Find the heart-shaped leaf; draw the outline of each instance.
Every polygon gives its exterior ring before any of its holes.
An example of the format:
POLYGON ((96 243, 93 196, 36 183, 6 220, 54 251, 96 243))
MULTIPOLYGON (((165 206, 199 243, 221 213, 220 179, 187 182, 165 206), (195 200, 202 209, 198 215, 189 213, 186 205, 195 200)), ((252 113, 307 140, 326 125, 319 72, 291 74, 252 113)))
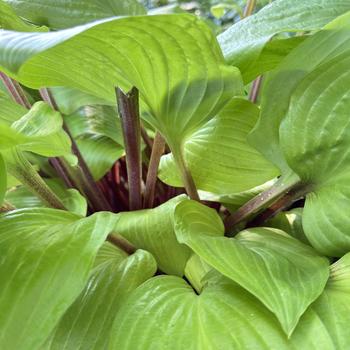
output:
POLYGON ((223 274, 239 284, 254 295, 275 314, 287 335, 291 335, 300 318, 310 304, 322 293, 328 277, 328 260, 321 257, 310 247, 303 244, 279 230, 266 228, 254 228, 243 231, 234 238, 218 237, 209 232, 215 232, 224 234, 224 230, 215 224, 208 216, 203 214, 210 210, 195 201, 184 201, 177 206, 175 213, 175 230, 179 241, 186 244, 207 263, 223 274))
POLYGON ((92 272, 86 287, 61 319, 60 322, 53 333, 47 341, 44 348, 54 350, 70 349, 78 350, 107 349, 112 325, 115 318, 120 308, 126 301, 130 293, 137 287, 145 281, 153 276, 156 271, 156 262, 150 253, 140 250, 136 251, 131 257, 107 243, 102 246, 97 256, 95 266, 92 272))
POLYGON ((188 349, 192 350, 203 349, 213 350, 218 349, 270 349, 269 344, 277 349, 287 349, 287 340, 276 321, 268 310, 252 296, 243 289, 226 279, 208 283, 199 296, 184 280, 174 276, 160 276, 151 279, 136 289, 120 310, 115 320, 111 336, 110 349, 136 350, 140 349, 166 349, 173 350, 188 349))
POLYGON ((173 218, 176 205, 180 202, 184 200, 187 196, 178 196, 159 206, 153 209, 140 210, 132 212, 123 212, 118 215, 119 219, 114 231, 123 236, 135 246, 138 248, 144 249, 152 253, 156 260, 160 269, 166 273, 182 276, 184 271, 185 265, 191 254, 190 248, 177 242, 174 230, 173 218))
POLYGON ((115 101, 115 85, 127 90, 133 85, 139 89, 145 110, 144 117, 152 126, 161 132, 174 152, 180 152, 181 146, 185 139, 217 113, 234 95, 242 93, 242 85, 239 71, 225 63, 219 46, 210 29, 200 19, 190 15, 140 16, 106 20, 62 31, 43 33, 28 34, 4 31, 0 38, 0 66, 10 75, 29 87, 38 88, 42 86, 66 86, 76 88, 111 102, 115 101))
POLYGON ((115 16, 136 15, 145 14, 145 10, 141 4, 136 0, 82 0, 78 1, 72 0, 2 0, 10 5, 17 15, 29 21, 38 25, 44 25, 54 29, 61 29, 75 26, 96 20, 115 16))
POLYGON ((250 16, 243 20, 238 22, 217 37, 223 52, 226 60, 241 69, 243 75, 247 74, 251 76, 250 69, 254 69, 258 57, 266 43, 275 35, 282 32, 314 31, 321 28, 336 17, 341 15, 350 10, 350 3, 342 0, 276 0, 254 15, 250 16))
MULTIPOLYGON (((236 98, 223 108, 221 112, 193 134, 184 144, 184 157, 198 189, 221 195, 235 193, 247 190, 262 184, 278 175, 279 171, 272 164, 268 162, 252 147, 247 143, 247 136, 254 126, 258 118, 259 110, 256 106, 248 101, 236 98)), ((173 186, 182 186, 181 176, 172 154, 166 154, 161 160, 159 176, 161 180, 173 186)))
POLYGON ((349 333, 348 327, 350 311, 349 304, 349 260, 347 256, 332 266, 330 279, 325 290, 303 315, 293 335, 288 339, 271 313, 255 298, 245 290, 229 280, 211 273, 206 278, 207 282, 200 295, 196 295, 192 288, 181 278, 170 276, 159 276, 148 281, 135 290, 119 312, 114 324, 111 340, 110 349, 169 349, 173 350, 190 349, 231 349, 244 350, 249 349, 310 350, 338 350, 347 348, 349 333))
POLYGON ((58 321, 82 290, 87 281, 96 253, 115 224, 115 216, 108 213, 99 213, 84 219, 67 212, 50 209, 30 209, 15 211, 2 215, 0 221, 0 253, 1 257, 0 268, 1 288, 0 293, 0 307, 2 311, 0 315, 0 348, 5 349, 37 349, 49 335, 58 321))

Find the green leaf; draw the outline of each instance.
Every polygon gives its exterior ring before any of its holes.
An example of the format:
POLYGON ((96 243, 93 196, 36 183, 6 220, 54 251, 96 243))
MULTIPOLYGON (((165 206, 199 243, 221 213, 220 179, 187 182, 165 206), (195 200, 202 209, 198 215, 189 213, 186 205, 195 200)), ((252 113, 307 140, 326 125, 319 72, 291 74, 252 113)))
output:
POLYGON ((277 182, 277 178, 265 183, 259 186, 253 188, 246 191, 230 194, 217 195, 209 192, 199 191, 199 193, 201 200, 208 201, 220 202, 228 209, 232 212, 236 211, 239 208, 251 199, 263 192, 269 189, 277 182))
POLYGON ((71 143, 67 134, 63 131, 62 126, 63 121, 61 115, 44 102, 36 102, 28 113, 11 125, 12 128, 17 132, 25 136, 25 144, 19 146, 19 149, 33 152, 45 156, 58 156, 69 155, 71 152, 71 143))
POLYGON ((0 206, 2 205, 7 188, 7 181, 6 166, 2 156, 0 155, 0 206))
POLYGON ((252 81, 257 77, 272 70, 279 65, 288 54, 305 40, 309 36, 298 36, 283 38, 276 37, 272 40, 266 43, 266 44, 257 58, 251 66, 248 71, 244 72, 244 78, 246 82, 252 81))
MULTIPOLYGON (((82 216, 86 216, 87 210, 87 204, 86 200, 77 190, 73 189, 67 189, 64 184, 60 179, 45 179, 45 182, 49 187, 61 200, 65 207, 70 211, 78 215, 82 216)), ((23 208, 27 208, 46 207, 46 205, 25 186, 20 186, 9 190, 6 194, 6 200, 8 201, 18 209, 23 208)))
POLYGON ((93 21, 99 19, 116 16, 135 15, 145 14, 145 10, 141 4, 136 0, 130 0, 126 1, 120 0, 84 0, 80 1, 68 0, 3 0, 9 4, 18 15, 38 25, 44 25, 54 29, 61 29, 71 27, 93 21))
POLYGON ((268 159, 279 167, 284 172, 290 171, 287 163, 280 147, 279 132, 280 123, 287 113, 292 92, 305 76, 326 60, 330 59, 349 49, 349 22, 350 14, 345 14, 327 25, 324 30, 308 38, 289 54, 285 60, 273 71, 269 75, 268 79, 265 81, 262 96, 260 118, 256 126, 248 137, 250 143, 263 154, 268 159), (269 140, 268 144, 265 140, 269 140))
POLYGON ((9 126, 11 126, 11 124, 19 119, 28 112, 28 110, 20 105, 16 103, 12 100, 10 98, 7 94, 1 91, 0 92, 0 102, 1 106, 0 113, 0 120, 1 124, 5 124, 9 126))
POLYGON ((348 345, 349 303, 349 254, 332 266, 332 273, 325 291, 309 308, 302 317, 293 335, 288 339, 271 313, 255 298, 251 294, 228 279, 212 274, 207 278, 207 283, 200 295, 196 295, 192 288, 182 279, 172 276, 159 276, 151 279, 136 289, 121 309, 114 323, 114 332, 112 332, 110 349, 168 349, 172 350, 191 349, 231 349, 244 350, 249 349, 310 350, 333 350, 346 349, 348 345))
POLYGON ((178 151, 185 139, 214 116, 234 95, 242 93, 242 84, 239 71, 225 63, 219 46, 210 29, 199 19, 193 15, 141 16, 110 19, 63 31, 31 34, 4 31, 0 38, 0 65, 4 71, 25 85, 34 88, 45 86, 65 86, 75 88, 113 103, 115 99, 115 85, 125 90, 134 85, 140 90, 145 119, 166 138, 168 143, 173 150, 178 151))
POLYGON ((302 218, 303 208, 295 208, 289 211, 279 213, 271 219, 265 222, 265 226, 277 228, 285 232, 304 243, 310 245, 310 243, 305 235, 302 225, 302 218))
POLYGON ((106 136, 120 145, 124 145, 123 137, 120 119, 115 108, 103 105, 88 105, 72 114, 65 116, 64 120, 67 124, 71 132, 74 137, 84 136, 86 134, 94 134, 106 136))
POLYGON ((253 228, 241 232, 234 238, 230 238, 213 236, 214 231, 219 236, 224 234, 224 230, 205 214, 209 209, 194 201, 185 201, 178 205, 175 212, 175 230, 179 242, 186 244, 207 263, 223 274, 239 284, 253 294, 269 309, 275 314, 287 335, 291 335, 301 316, 307 308, 322 292, 328 278, 328 259, 318 256, 312 248, 301 243, 280 230, 265 228, 253 228))
MULTIPOLYGON (((184 156, 198 189, 214 193, 218 195, 226 195, 247 190, 262 184, 278 175, 279 171, 270 163, 265 160, 247 141, 247 136, 254 126, 258 118, 259 110, 254 104, 242 99, 233 99, 220 113, 192 135, 184 145, 184 156)), ((181 175, 171 153, 161 158, 159 176, 162 181, 173 186, 182 186, 181 175)))
POLYGON ((326 255, 333 256, 341 256, 350 250, 350 221, 345 213, 349 207, 348 200, 350 196, 348 185, 350 178, 349 165, 350 155, 349 151, 350 141, 348 110, 350 106, 350 96, 346 87, 350 82, 350 76, 348 69, 350 62, 349 52, 345 52, 326 62, 305 77, 297 86, 292 95, 288 112, 280 127, 280 139, 282 150, 291 169, 296 172, 305 183, 310 185, 310 189, 306 199, 305 209, 303 213, 303 224, 306 236, 317 250, 326 255))
POLYGON ((121 128, 120 119, 115 109, 109 106, 95 105, 91 106, 87 106, 70 115, 66 115, 64 119, 82 154, 95 180, 98 180, 106 174, 117 160, 124 155, 123 137, 121 128))
POLYGON ((120 217, 114 231, 126 238, 131 243, 138 248, 144 249, 152 253, 156 260, 160 269, 167 274, 172 274, 182 276, 184 271, 185 265, 191 254, 190 248, 182 244, 179 244, 175 236, 173 225, 173 217, 175 208, 177 204, 185 199, 185 196, 178 196, 159 206, 153 209, 149 209, 130 212, 123 212, 117 215, 120 217))
POLYGON ((225 59, 233 65, 238 66, 243 75, 251 69, 255 70, 254 65, 256 60, 267 42, 275 35, 282 32, 314 31, 320 29, 330 21, 350 10, 350 3, 342 0, 276 0, 264 8, 254 15, 250 16, 243 20, 238 22, 217 37, 223 51, 225 59))
POLYGON ((174 350, 187 349, 191 350, 206 349, 210 350, 219 349, 235 349, 239 350, 252 349, 288 349, 287 340, 273 316, 264 306, 242 288, 225 279, 208 283, 199 296, 184 280, 174 276, 159 276, 149 280, 135 290, 120 310, 115 320, 109 350, 132 350, 151 349, 158 350, 165 349, 174 350))
POLYGON ((91 95, 85 93, 76 89, 64 87, 54 87, 50 89, 50 90, 55 100, 59 110, 61 113, 69 115, 75 112, 80 108, 87 105, 100 105, 107 104, 107 102, 101 99, 91 95))
POLYGON ((1 0, 0 3, 0 29, 4 29, 20 31, 25 32, 40 31, 44 31, 48 30, 45 27, 39 28, 23 21, 20 17, 18 17, 12 8, 7 4, 1 0))
POLYGON ((156 263, 151 254, 145 251, 139 250, 130 256, 107 243, 100 250, 97 257, 97 264, 93 270, 84 290, 61 319, 59 324, 46 343, 44 348, 54 350, 70 349, 75 350, 81 349, 83 350, 94 349, 98 350, 107 349, 112 325, 115 318, 120 308, 126 301, 131 292, 142 283, 153 276, 156 271, 156 263))
POLYGON ((0 264, 0 282, 2 287, 0 291, 0 307, 2 311, 0 315, 0 349, 37 349, 49 335, 58 321, 82 290, 87 281, 96 253, 115 224, 115 216, 108 213, 99 213, 84 219, 67 212, 50 209, 30 209, 13 211, 0 217, 0 253, 2 257, 0 264))
POLYGON ((125 154, 124 148, 110 139, 104 136, 97 135, 91 134, 85 134, 75 140, 95 180, 96 181, 103 177, 111 168, 115 162, 125 154))
MULTIPOLYGON (((36 102, 29 111, 19 119, 15 121, 9 126, 10 118, 7 117, 8 113, 6 110, 0 117, 0 134, 1 138, 0 145, 0 150, 8 150, 16 146, 20 151, 30 151, 45 156, 62 156, 71 154, 71 143, 67 134, 63 131, 62 126, 63 121, 61 115, 57 112, 53 110, 45 102, 36 102)), ((14 116, 21 111, 14 102, 13 104, 14 116)), ((8 103, 9 111, 11 110, 11 103, 8 103)))
POLYGON ((205 283, 206 282, 203 282, 205 276, 211 271, 213 271, 213 268, 197 255, 193 254, 187 262, 185 269, 185 275, 190 284, 192 285, 195 290, 199 293, 201 292, 205 283))
POLYGON ((348 253, 334 264, 331 267, 331 274, 325 290, 303 317, 292 339, 296 349, 303 347, 304 345, 306 349, 310 348, 305 345, 305 339, 314 337, 314 349, 346 349, 348 345, 349 334, 348 325, 350 321, 350 299, 349 295, 350 287, 350 254, 348 253))

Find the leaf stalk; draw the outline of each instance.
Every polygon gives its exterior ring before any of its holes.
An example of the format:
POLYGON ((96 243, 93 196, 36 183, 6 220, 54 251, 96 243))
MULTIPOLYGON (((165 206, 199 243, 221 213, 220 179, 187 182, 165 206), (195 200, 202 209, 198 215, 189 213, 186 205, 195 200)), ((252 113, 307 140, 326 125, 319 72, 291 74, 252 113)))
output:
POLYGON ((142 178, 141 143, 141 128, 139 112, 139 93, 137 88, 133 87, 129 92, 125 93, 118 87, 116 89, 116 94, 119 116, 120 114, 123 135, 125 147, 127 171, 129 190, 129 206, 130 210, 137 210, 142 208, 142 194, 141 190, 142 178))

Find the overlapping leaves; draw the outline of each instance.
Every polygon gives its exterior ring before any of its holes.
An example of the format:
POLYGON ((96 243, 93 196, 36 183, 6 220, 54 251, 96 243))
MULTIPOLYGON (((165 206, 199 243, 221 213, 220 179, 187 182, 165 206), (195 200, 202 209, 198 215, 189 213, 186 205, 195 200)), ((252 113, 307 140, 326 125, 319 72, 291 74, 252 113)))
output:
MULTIPOLYGON (((214 193, 218 195, 225 195, 245 191, 262 184, 278 175, 278 170, 270 163, 265 160, 247 141, 247 136, 254 126, 258 118, 259 110, 256 106, 245 100, 236 98, 226 105, 220 113, 192 135, 184 144, 184 157, 198 189, 214 193)), ((173 186, 181 186, 181 176, 171 153, 162 157, 160 167, 159 177, 163 181, 173 186)))
POLYGON ((118 223, 115 228, 116 232, 123 236, 138 248, 144 249, 152 253, 156 260, 160 269, 166 273, 182 276, 184 271, 185 265, 191 254, 190 248, 178 242, 175 235, 173 221, 174 211, 177 204, 185 199, 185 196, 178 196, 161 205, 157 208, 131 212, 120 213, 118 223))
POLYGON ((86 282, 97 251, 114 225, 114 217, 108 213, 100 213, 85 219, 70 213, 51 209, 24 209, 1 215, 0 220, 0 249, 2 258, 0 264, 1 279, 0 302, 1 309, 0 320, 1 329, 0 340, 0 348, 5 349, 36 349, 43 343, 66 310, 83 289, 86 282))
POLYGON ((236 66, 239 67, 246 79, 253 77, 251 72, 256 70, 256 64, 259 64, 259 56, 266 43, 275 35, 282 32, 314 31, 319 29, 337 17, 350 10, 350 5, 347 1, 337 0, 277 0, 264 8, 256 14, 245 19, 237 23, 223 33, 219 35, 218 39, 226 60, 236 66))
POLYGON ((95 264, 85 288, 79 296, 61 319, 53 333, 46 342, 44 349, 59 350, 66 349, 83 350, 94 349, 99 350, 108 348, 112 324, 120 308, 126 301, 130 293, 137 287, 145 281, 153 276, 156 271, 156 264, 154 259, 151 254, 145 251, 139 250, 130 256, 107 243, 102 246, 98 253, 95 264))
POLYGON ((161 276, 153 278, 139 287, 132 293, 128 302, 121 308, 115 321, 110 344, 111 349, 164 349, 199 349, 217 350, 219 345, 222 349, 231 349, 244 350, 250 348, 262 349, 303 350, 333 350, 346 349, 348 344, 349 300, 349 256, 347 255, 331 267, 331 276, 325 289, 321 295, 308 309, 302 317, 292 336, 288 339, 273 316, 256 298, 233 282, 217 274, 209 273, 202 292, 198 296, 184 280, 171 276, 161 276))
POLYGON ((321 257, 311 248, 303 244, 279 230, 263 228, 250 229, 242 232, 234 238, 219 237, 224 234, 223 226, 217 225, 221 218, 217 217, 216 222, 211 219, 211 215, 216 215, 215 211, 210 215, 211 209, 192 201, 185 201, 177 206, 175 216, 175 229, 179 241, 186 244, 207 263, 246 289, 254 295, 275 314, 287 334, 291 335, 300 318, 307 308, 322 292, 328 277, 328 260, 321 257))
POLYGON ((348 178, 348 145, 349 141, 347 109, 349 105, 348 92, 346 86, 348 78, 348 63, 350 55, 349 44, 349 14, 345 14, 327 25, 325 29, 306 40, 286 58, 276 70, 270 75, 263 93, 262 110, 259 122, 251 134, 250 141, 281 169, 284 174, 294 172, 299 176, 307 194, 302 223, 306 237, 315 248, 323 254, 331 256, 341 256, 349 251, 350 247, 349 231, 350 223, 345 213, 350 195, 347 186, 348 178))
POLYGON ((178 149, 186 137, 216 114, 233 95, 241 92, 241 83, 239 71, 225 63, 219 46, 209 28, 197 18, 189 15, 168 15, 170 16, 131 17, 109 20, 57 32, 28 34, 3 31, 0 40, 0 67, 24 84, 36 88, 43 86, 66 86, 76 88, 111 102, 115 101, 114 87, 119 86, 126 90, 133 85, 139 89, 146 111, 146 119, 165 136, 171 147, 178 149))

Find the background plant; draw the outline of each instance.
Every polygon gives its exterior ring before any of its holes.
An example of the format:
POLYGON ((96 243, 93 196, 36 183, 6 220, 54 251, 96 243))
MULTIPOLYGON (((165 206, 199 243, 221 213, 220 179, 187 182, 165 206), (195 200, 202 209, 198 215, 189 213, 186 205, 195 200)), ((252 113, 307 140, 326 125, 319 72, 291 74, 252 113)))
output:
POLYGON ((349 31, 350 3, 341 0, 303 1, 276 0, 263 8, 264 3, 208 3, 147 9, 138 1, 4 0, 0 2, 0 221, 0 349, 348 349, 350 236, 348 176, 349 152, 349 31), (223 17, 231 13, 228 23, 223 17))

